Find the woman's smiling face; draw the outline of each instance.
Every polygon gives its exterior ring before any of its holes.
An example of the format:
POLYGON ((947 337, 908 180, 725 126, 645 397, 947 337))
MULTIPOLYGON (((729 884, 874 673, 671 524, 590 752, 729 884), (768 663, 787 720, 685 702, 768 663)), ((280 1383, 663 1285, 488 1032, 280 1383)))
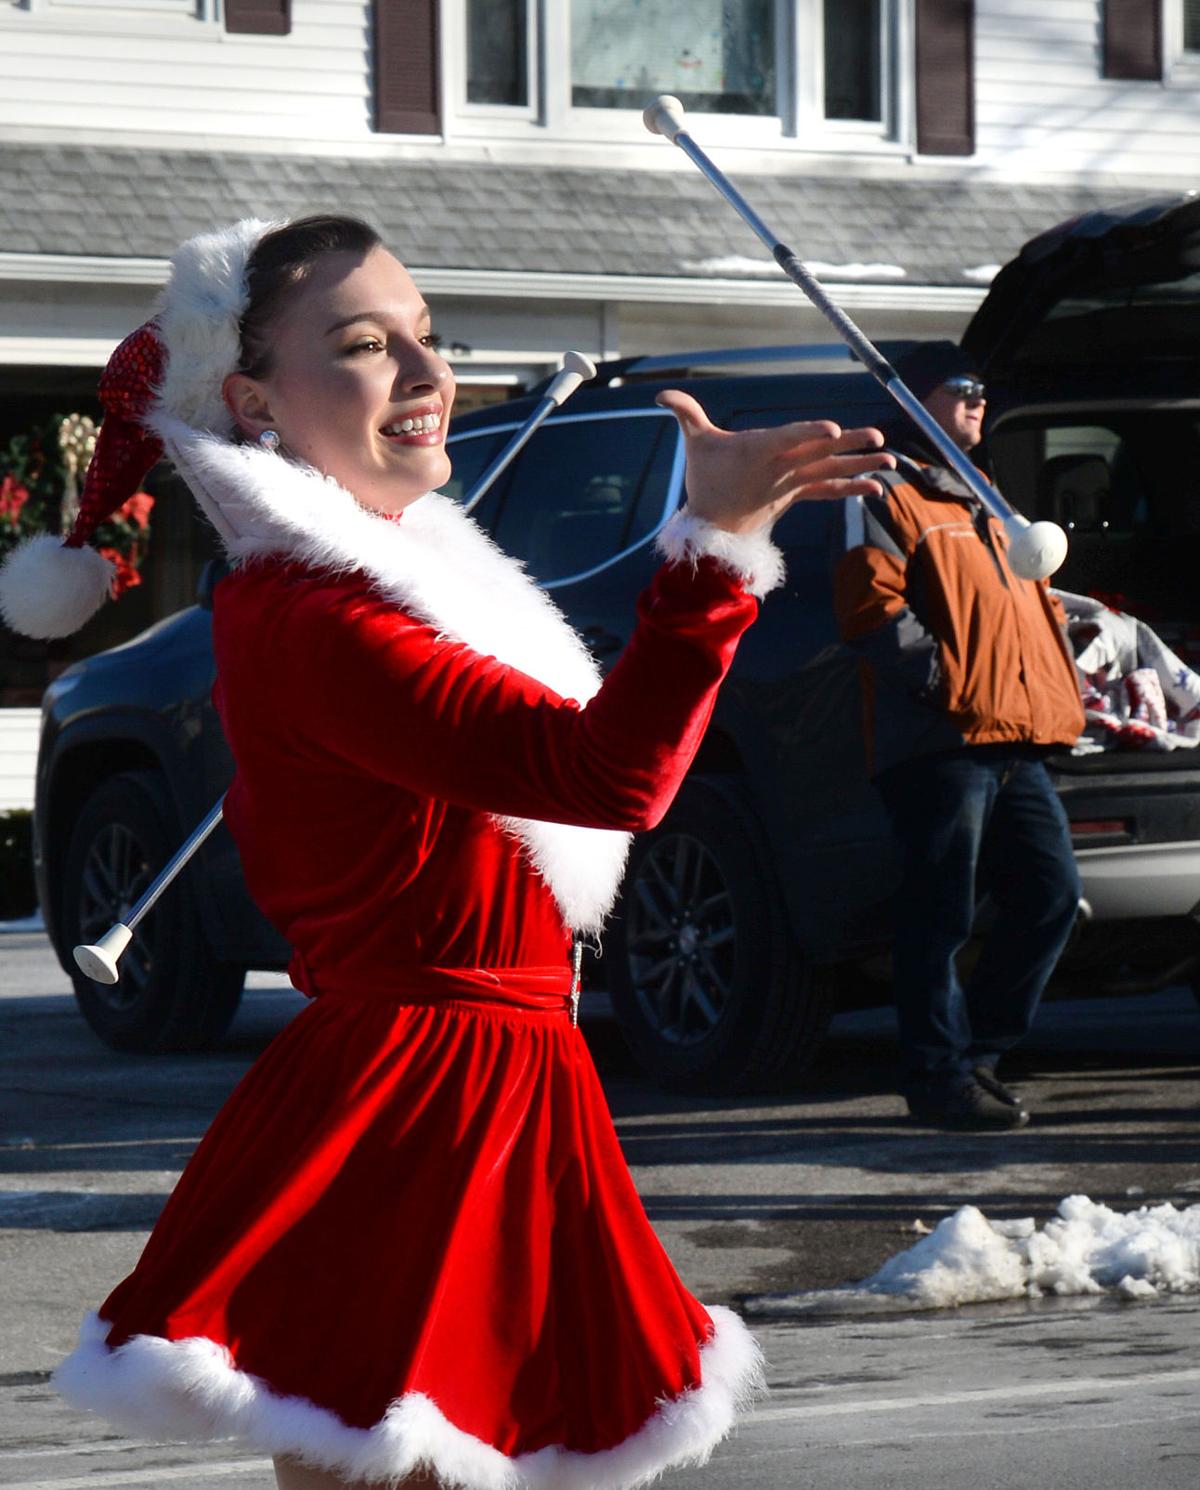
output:
POLYGON ((278 431, 285 451, 338 481, 363 505, 388 514, 398 512, 425 492, 445 484, 451 472, 444 441, 455 394, 454 374, 436 351, 429 310, 403 265, 379 246, 365 255, 340 251, 320 256, 271 321, 269 373, 257 380, 237 372, 225 381, 225 398, 239 426, 252 441, 266 427, 278 431))

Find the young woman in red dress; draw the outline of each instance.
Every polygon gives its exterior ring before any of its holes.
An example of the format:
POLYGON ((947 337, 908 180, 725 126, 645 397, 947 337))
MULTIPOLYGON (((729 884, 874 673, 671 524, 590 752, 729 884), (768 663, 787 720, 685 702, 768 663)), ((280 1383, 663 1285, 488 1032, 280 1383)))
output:
MULTIPOLYGON (((597 933, 618 889, 629 834, 658 822, 693 759, 736 644, 783 570, 769 527, 792 501, 873 492, 880 435, 823 423, 724 433, 682 391, 662 394, 686 437, 688 502, 657 539, 665 562, 641 600, 634 638, 605 681, 547 597, 438 489, 451 474, 444 441, 456 389, 417 286, 369 228, 353 220, 317 217, 274 228, 252 221, 190 241, 178 253, 158 317, 117 350, 101 389, 109 412, 84 507, 83 528, 165 449, 221 535, 236 568, 215 591, 216 701, 237 765, 225 810, 253 897, 294 946, 293 981, 312 999, 246 1075, 195 1152, 133 1271, 90 1318, 56 1381, 68 1399, 143 1437, 235 1437, 273 1456, 281 1488, 436 1481, 465 1490, 622 1490, 677 1464, 703 1462, 762 1380, 758 1349, 734 1312, 697 1303, 681 1284, 642 1211, 572 1009, 572 937, 597 933)), ((23 593, 47 591, 32 557, 0 586, 0 604, 19 625, 23 593)))

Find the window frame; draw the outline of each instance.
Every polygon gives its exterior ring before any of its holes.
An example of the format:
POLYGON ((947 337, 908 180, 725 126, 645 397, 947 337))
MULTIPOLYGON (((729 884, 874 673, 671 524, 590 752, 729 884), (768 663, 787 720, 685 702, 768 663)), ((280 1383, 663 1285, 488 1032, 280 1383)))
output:
POLYGON ((796 109, 795 132, 798 137, 813 136, 840 140, 856 147, 867 141, 891 142, 897 137, 897 95, 899 91, 900 20, 907 7, 896 0, 880 0, 880 120, 829 119, 825 114, 824 25, 826 0, 791 0, 795 17, 791 39, 791 51, 794 81, 793 94, 796 109), (807 48, 820 62, 806 68, 802 64, 802 53, 807 48))
MULTIPOLYGON (((682 501, 685 463, 684 442, 673 413, 657 407, 591 411, 557 416, 547 428, 560 428, 568 424, 635 419, 666 419, 675 425, 673 449, 662 509, 651 528, 631 544, 588 569, 547 581, 537 581, 539 588, 550 591, 593 578, 626 559, 630 555, 651 544, 682 501)), ((454 444, 501 433, 510 434, 520 429, 525 421, 515 418, 489 424, 477 429, 467 430, 447 440, 447 450, 453 463, 454 444)), ((526 458, 537 438, 536 432, 523 454, 526 458)))
POLYGON ((110 0, 40 0, 36 7, 47 14, 59 10, 102 12, 125 10, 150 11, 178 14, 191 18, 202 19, 203 0, 146 0, 110 0))
POLYGON ((1163 35, 1164 56, 1163 61, 1163 76, 1167 84, 1191 89, 1200 84, 1200 37, 1195 49, 1184 49, 1184 0, 1163 0, 1165 5, 1163 35))
MULTIPOLYGON (((783 146, 828 152, 872 150, 882 153, 902 153, 911 148, 913 0, 881 0, 881 121, 829 120, 824 115, 823 22, 824 0, 775 0, 776 56, 776 113, 763 115, 701 114, 706 142, 750 148, 783 146)), ((467 0, 443 0, 443 75, 446 81, 443 119, 447 139, 477 135, 481 124, 503 138, 646 145, 648 139, 639 110, 578 107, 573 104, 570 66, 551 66, 551 59, 570 59, 570 0, 526 0, 530 99, 526 106, 470 104, 467 100, 467 0)))
POLYGON ((139 28, 148 23, 166 28, 197 28, 193 33, 216 38, 224 35, 222 0, 14 0, 0 15, 0 21, 29 15, 36 17, 41 25, 76 30, 86 16, 94 16, 108 28, 121 19, 139 28))
POLYGON ((523 105, 482 104, 468 101, 468 31, 467 18, 468 0, 443 0, 443 74, 446 80, 445 119, 454 118, 471 121, 487 121, 490 129, 495 126, 516 125, 522 133, 532 124, 538 123, 542 113, 542 18, 543 0, 523 0, 526 12, 526 74, 529 100, 523 105))
POLYGON ((145 35, 149 26, 157 36, 181 36, 186 28, 189 40, 216 41, 288 37, 293 31, 292 5, 288 6, 287 27, 227 27, 226 0, 8 0, 7 5, 0 0, 0 26, 11 23, 20 24, 31 14, 46 31, 65 30, 78 31, 88 15, 110 35, 145 35))

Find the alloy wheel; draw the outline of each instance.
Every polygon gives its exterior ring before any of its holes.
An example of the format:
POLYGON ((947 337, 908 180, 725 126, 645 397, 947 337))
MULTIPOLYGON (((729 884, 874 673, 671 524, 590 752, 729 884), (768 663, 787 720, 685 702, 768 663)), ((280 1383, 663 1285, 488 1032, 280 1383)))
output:
POLYGON ((629 970, 637 1003, 644 1019, 664 1041, 683 1048, 705 1040, 718 1025, 733 995, 735 947, 734 906, 723 874, 715 858, 698 839, 682 832, 662 837, 640 863, 627 900, 629 970))

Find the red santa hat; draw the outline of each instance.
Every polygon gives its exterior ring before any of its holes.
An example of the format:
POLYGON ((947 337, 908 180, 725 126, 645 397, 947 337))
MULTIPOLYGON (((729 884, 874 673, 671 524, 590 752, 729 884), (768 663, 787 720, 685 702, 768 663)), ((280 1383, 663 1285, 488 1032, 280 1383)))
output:
POLYGON ((195 429, 230 438, 235 426, 222 398, 222 384, 240 363, 240 325, 248 303, 247 263, 260 238, 278 224, 247 218, 227 228, 190 238, 175 254, 156 316, 125 339, 113 354, 100 380, 99 395, 104 417, 84 483, 77 519, 66 540, 39 534, 17 547, 0 568, 0 616, 12 629, 38 639, 64 637, 78 630, 96 613, 112 591, 115 567, 89 544, 94 531, 131 497, 164 450, 149 425, 156 415, 168 415, 195 429))

